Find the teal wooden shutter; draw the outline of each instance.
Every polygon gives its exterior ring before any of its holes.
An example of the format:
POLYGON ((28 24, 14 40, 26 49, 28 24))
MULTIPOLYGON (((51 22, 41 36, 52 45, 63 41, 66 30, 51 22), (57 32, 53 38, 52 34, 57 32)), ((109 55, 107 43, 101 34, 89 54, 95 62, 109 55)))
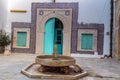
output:
POLYGON ((27 34, 26 32, 17 32, 17 39, 16 46, 25 47, 26 47, 27 34))
POLYGON ((93 50, 93 43, 94 41, 93 34, 82 34, 81 39, 81 49, 88 50, 93 50))

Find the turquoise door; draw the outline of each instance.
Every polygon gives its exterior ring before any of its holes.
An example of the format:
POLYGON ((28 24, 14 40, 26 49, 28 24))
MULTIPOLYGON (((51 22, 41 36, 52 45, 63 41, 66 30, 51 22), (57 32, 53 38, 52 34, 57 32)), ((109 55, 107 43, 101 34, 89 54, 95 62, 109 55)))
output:
POLYGON ((53 54, 54 48, 54 30, 55 22, 55 18, 52 18, 48 20, 45 25, 44 30, 45 30, 44 35, 44 54, 50 55, 53 54))
POLYGON ((57 46, 58 54, 61 55, 62 54, 63 40, 63 32, 62 34, 63 27, 62 29, 63 25, 61 28, 61 23, 62 25, 61 21, 55 18, 52 18, 48 20, 45 25, 44 30, 45 30, 44 35, 44 54, 51 55, 52 55, 54 51, 54 47, 55 43, 57 46))

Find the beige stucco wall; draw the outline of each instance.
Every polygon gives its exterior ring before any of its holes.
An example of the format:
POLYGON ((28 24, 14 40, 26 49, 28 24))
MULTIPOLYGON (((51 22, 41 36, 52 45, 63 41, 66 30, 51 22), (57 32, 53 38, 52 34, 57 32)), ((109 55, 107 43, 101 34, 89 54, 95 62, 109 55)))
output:
POLYGON ((115 27, 114 31, 115 33, 114 46, 114 52, 116 59, 120 59, 120 48, 119 50, 120 44, 120 0, 116 0, 115 3, 115 27))
POLYGON ((1 3, 0 6, 0 29, 5 27, 6 25, 7 18, 8 16, 8 12, 7 14, 8 10, 8 0, 1 0, 0 3, 1 3))

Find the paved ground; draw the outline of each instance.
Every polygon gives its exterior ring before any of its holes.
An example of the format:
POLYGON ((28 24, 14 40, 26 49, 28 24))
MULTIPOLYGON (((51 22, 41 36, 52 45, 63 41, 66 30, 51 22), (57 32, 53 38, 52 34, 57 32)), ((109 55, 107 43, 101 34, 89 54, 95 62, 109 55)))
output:
MULTIPOLYGON (((112 59, 101 59, 85 58, 75 58, 77 62, 81 67, 87 71, 88 71, 89 75, 88 76, 81 79, 78 80, 120 80, 120 61, 119 61, 112 59)), ((3 56, 1 53, 0 56, 0 80, 42 80, 40 79, 31 79, 25 76, 20 73, 21 69, 22 69, 28 65, 34 62, 36 55, 32 54, 13 54, 10 56, 3 56)), ((44 80, 50 80, 50 79, 41 79, 44 80)), ((52 78, 51 80, 54 80, 52 78)))

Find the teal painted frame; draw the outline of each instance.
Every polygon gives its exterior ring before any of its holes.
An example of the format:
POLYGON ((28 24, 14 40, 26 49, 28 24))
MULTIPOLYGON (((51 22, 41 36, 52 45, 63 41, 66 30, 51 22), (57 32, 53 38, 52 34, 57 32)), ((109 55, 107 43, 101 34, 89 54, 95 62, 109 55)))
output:
POLYGON ((17 32, 17 35, 16 46, 22 47, 26 47, 27 43, 27 32, 17 32))
POLYGON ((29 48, 30 46, 30 28, 14 28, 13 33, 14 31, 13 38, 13 46, 12 44, 13 48, 29 48), (26 40, 26 46, 18 46, 17 43, 17 33, 20 32, 26 32, 26 37, 27 35, 26 40))
POLYGON ((90 51, 97 52, 97 30, 95 29, 78 29, 78 33, 77 42, 77 51, 90 51), (86 50, 81 48, 82 36, 82 34, 93 34, 94 41, 93 45, 93 49, 91 50, 86 50))

